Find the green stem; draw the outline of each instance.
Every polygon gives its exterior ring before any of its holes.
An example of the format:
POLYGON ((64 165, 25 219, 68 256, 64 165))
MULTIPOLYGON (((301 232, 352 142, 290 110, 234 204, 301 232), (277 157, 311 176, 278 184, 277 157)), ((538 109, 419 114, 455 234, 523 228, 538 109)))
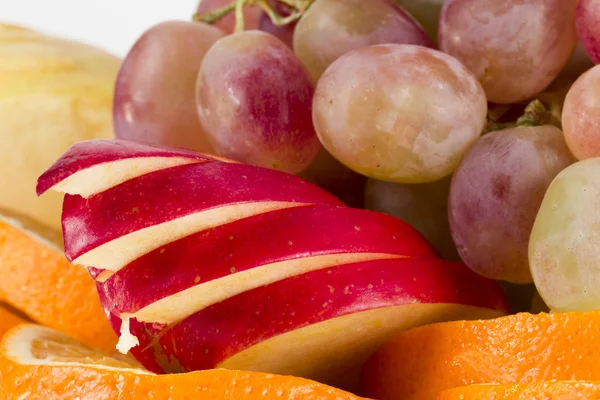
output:
POLYGON ((209 24, 213 24, 217 22, 236 8, 237 1, 233 1, 225 6, 207 13, 195 13, 192 18, 194 21, 201 22, 209 24))
MULTIPOLYGON (((525 104, 522 115, 515 121, 511 120, 506 121, 505 115, 510 108, 504 108, 500 106, 490 109, 488 113, 487 123, 484 129, 484 134, 490 132, 520 126, 529 126, 552 125, 562 129, 561 117, 562 111, 562 104, 564 100, 564 95, 560 92, 546 92, 540 94, 537 99, 525 104)), ((519 107, 519 105, 513 105, 513 107, 519 107)))
POLYGON ((305 13, 315 0, 274 0, 285 5, 291 9, 290 15, 283 17, 268 0, 232 0, 229 4, 216 10, 206 13, 199 14, 199 13, 194 14, 193 19, 195 21, 213 24, 232 12, 235 12, 235 19, 236 23, 235 32, 244 31, 244 19, 243 8, 246 6, 260 6, 270 18, 274 25, 283 26, 291 23, 297 20, 305 13))
POLYGON ((281 16, 268 0, 263 0, 258 4, 262 7, 275 26, 283 26, 288 24, 300 18, 305 11, 303 8, 296 8, 296 4, 293 5, 294 11, 289 15, 285 17, 281 16))
POLYGON ((235 32, 242 32, 244 29, 244 23, 245 25, 243 7, 249 2, 246 0, 237 0, 236 4, 235 5, 235 32))
POLYGON ((517 121, 517 126, 537 126, 549 124, 554 125, 560 128, 561 126, 561 119, 560 112, 561 108, 560 104, 551 103, 549 107, 544 104, 541 100, 537 99, 528 104, 523 115, 517 121))

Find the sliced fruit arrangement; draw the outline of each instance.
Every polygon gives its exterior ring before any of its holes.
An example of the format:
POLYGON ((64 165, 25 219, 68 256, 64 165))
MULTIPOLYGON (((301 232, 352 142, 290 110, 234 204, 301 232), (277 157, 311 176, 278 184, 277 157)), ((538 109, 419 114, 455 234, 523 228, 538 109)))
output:
POLYGON ((191 21, 164 21, 143 32, 117 70, 118 60, 95 49, 0 24, 0 118, 0 165, 8 165, 0 179, 0 206, 58 227, 58 199, 62 198, 61 236, 21 216, 0 211, 0 335, 11 328, 0 345, 0 397, 9 399, 236 398, 358 399, 355 394, 380 399, 539 399, 600 397, 600 359, 594 350, 600 335, 599 269, 600 121, 599 34, 600 0, 200 0, 191 21), (55 192, 49 207, 35 207, 30 173, 40 174, 36 194, 55 192), (89 140, 107 136, 106 106, 111 106, 115 139, 89 140))
POLYGON ((0 390, 6 398, 49 399, 98 399, 107 400, 147 398, 189 400, 201 398, 213 400, 254 399, 312 399, 359 400, 357 396, 319 383, 300 378, 262 373, 230 370, 216 370, 170 375, 155 375, 145 370, 133 361, 125 357, 95 350, 57 331, 40 326, 24 324, 6 334, 0 346, 0 390))
POLYGON ((32 320, 66 333, 89 344, 105 349, 113 349, 117 342, 117 338, 106 319, 93 281, 84 270, 69 263, 63 255, 60 235, 52 230, 43 227, 33 220, 12 213, 0 212, 0 300, 23 313, 32 320))
POLYGON ((600 381, 600 364, 595 349, 590 345, 600 338, 600 312, 591 312, 543 314, 534 315, 523 313, 485 321, 459 321, 435 324, 412 329, 401 334, 382 347, 365 365, 363 370, 362 393, 367 396, 382 400, 393 399, 425 399, 433 398, 444 390, 472 384, 486 383, 513 384, 560 380, 574 381, 585 380, 600 381))
POLYGON ((494 384, 487 384, 471 385, 444 391, 435 399, 440 400, 529 400, 555 399, 576 400, 587 400, 600 398, 600 382, 578 381, 550 381, 546 382, 537 382, 511 385, 511 384, 500 385, 494 384))
POLYGON ((230 162, 208 156, 126 141, 110 140, 79 143, 71 148, 39 180, 38 193, 51 189, 69 192, 64 201, 63 222, 66 253, 70 259, 91 269, 107 312, 121 338, 119 349, 130 351, 150 369, 173 372, 223 367, 303 376, 347 388, 355 384, 362 362, 390 337, 410 327, 436 321, 494 317, 508 311, 504 294, 497 283, 480 277, 461 264, 444 261, 418 232, 398 219, 371 211, 351 209, 320 188, 292 175, 270 169, 230 162), (139 160, 144 169, 121 168, 139 160))

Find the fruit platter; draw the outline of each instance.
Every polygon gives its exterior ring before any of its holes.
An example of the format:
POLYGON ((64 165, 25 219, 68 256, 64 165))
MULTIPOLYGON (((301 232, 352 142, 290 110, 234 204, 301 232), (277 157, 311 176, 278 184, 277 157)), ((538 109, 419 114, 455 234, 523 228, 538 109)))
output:
POLYGON ((600 0, 201 0, 185 20, 166 20, 146 28, 124 57, 117 57, 87 43, 54 36, 23 26, 0 24, 0 372, 0 400, 240 399, 387 400, 600 399, 600 224, 600 65, 600 0))

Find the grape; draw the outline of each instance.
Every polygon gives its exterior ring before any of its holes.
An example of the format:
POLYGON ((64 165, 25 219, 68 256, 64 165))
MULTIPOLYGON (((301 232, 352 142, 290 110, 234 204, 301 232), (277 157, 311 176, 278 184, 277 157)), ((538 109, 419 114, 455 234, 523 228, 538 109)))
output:
POLYGON ((532 281, 528 261, 527 251, 528 241, 535 218, 546 190, 555 176, 574 161, 566 145, 561 130, 551 125, 533 127, 516 127, 490 133, 483 136, 468 151, 454 174, 449 195, 449 219, 451 232, 461 258, 474 271, 485 277, 517 283, 527 283, 532 281))
POLYGON ((443 258, 450 260, 460 260, 450 233, 448 221, 448 198, 451 178, 446 178, 436 182, 421 184, 399 184, 369 179, 366 188, 366 199, 365 204, 368 209, 388 214, 403 220, 411 225, 430 241, 443 258))
POLYGON ((328 66, 339 57, 352 50, 375 44, 397 43, 404 44, 413 44, 433 47, 432 41, 414 19, 391 1, 387 0, 317 0, 298 22, 294 35, 294 50, 309 72, 314 82, 318 80, 328 66))
POLYGON ((221 30, 206 24, 180 21, 167 21, 152 27, 141 36, 124 59, 116 81, 114 100, 114 127, 116 138, 146 141, 167 145, 186 147, 200 151, 211 152, 212 148, 205 136, 196 112, 194 98, 194 91, 198 70, 206 52, 216 40, 224 36, 221 30))
POLYGON ((329 67, 318 83, 313 104, 313 121, 319 137, 325 148, 342 163, 355 171, 371 178, 402 183, 421 183, 434 181, 451 175, 465 151, 481 134, 486 121, 487 104, 483 90, 473 75, 452 57, 438 51, 415 45, 388 44, 371 46, 355 50, 341 57, 329 67))
POLYGON ((396 0, 396 4, 402 7, 416 19, 423 27, 428 36, 434 39, 434 41, 437 40, 439 17, 444 0, 396 0))
POLYGON ((596 0, 579 0, 577 9, 576 24, 577 32, 581 42, 587 53, 595 63, 600 63, 600 1, 596 0))
POLYGON ((307 167, 317 154, 320 146, 311 122, 313 87, 303 66, 290 49, 272 35, 259 31, 245 31, 222 38, 207 52, 200 69, 197 85, 197 107, 203 127, 218 154, 246 163, 296 173, 307 167))
POLYGON ((304 170, 297 175, 330 192, 351 207, 360 208, 364 207, 364 197, 366 178, 349 169, 340 163, 329 153, 322 147, 316 157, 310 165, 304 170))
POLYGON ((579 77, 571 87, 568 92, 563 106, 562 117, 562 122, 565 138, 569 147, 577 159, 582 159, 600 156, 600 66, 595 66, 579 77))
POLYGON ((564 312, 571 311, 586 311, 600 308, 600 229, 600 214, 599 209, 600 189, 600 158, 590 158, 576 163, 561 172, 553 181, 545 195, 534 224, 529 243, 529 259, 532 275, 539 293, 544 301, 552 311, 564 312))
MULTIPOLYGON (((244 8, 244 30, 251 30, 258 28, 260 19, 264 12, 261 7, 245 5, 244 8)), ((204 14, 221 8, 231 4, 233 0, 200 0, 196 11, 200 14, 204 14)), ((235 12, 232 12, 219 20, 214 25, 228 34, 233 33, 235 29, 235 12)))
POLYGON ((577 42, 574 20, 577 0, 446 0, 441 11, 438 42, 441 49, 457 58, 475 74, 482 84, 490 102, 506 104, 515 103, 531 98, 546 88, 559 74, 569 60, 577 42))

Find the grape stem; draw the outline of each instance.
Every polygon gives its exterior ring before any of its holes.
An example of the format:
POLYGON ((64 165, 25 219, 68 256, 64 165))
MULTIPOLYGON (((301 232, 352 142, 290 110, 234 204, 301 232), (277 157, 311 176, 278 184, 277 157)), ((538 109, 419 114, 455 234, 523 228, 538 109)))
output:
POLYGON ((235 31, 240 32, 244 30, 244 17, 243 10, 245 6, 258 6, 262 8, 276 26, 283 26, 291 23, 299 19, 308 9, 315 0, 233 0, 225 6, 207 13, 195 13, 192 20, 209 24, 213 24, 217 22, 227 15, 234 11, 235 15, 235 31), (290 14, 286 16, 282 16, 273 5, 275 1, 284 5, 290 9, 290 14))
POLYGON ((541 93, 538 98, 528 103, 523 103, 520 105, 489 107, 487 123, 484 129, 484 134, 489 132, 521 126, 529 126, 552 125, 562 129, 561 115, 562 111, 562 103, 564 98, 560 92, 551 92, 547 93, 541 93), (507 120, 506 115, 512 113, 514 116, 514 112, 520 108, 524 111, 516 120, 507 120))
POLYGON ((548 108, 541 100, 537 99, 531 102, 526 106, 524 114, 517 120, 517 126, 536 126, 550 124, 561 128, 560 104, 551 104, 548 108))
POLYGON ((192 18, 194 21, 201 22, 209 24, 214 24, 228 14, 235 10, 238 1, 235 1, 230 3, 225 6, 207 13, 195 13, 192 18))

